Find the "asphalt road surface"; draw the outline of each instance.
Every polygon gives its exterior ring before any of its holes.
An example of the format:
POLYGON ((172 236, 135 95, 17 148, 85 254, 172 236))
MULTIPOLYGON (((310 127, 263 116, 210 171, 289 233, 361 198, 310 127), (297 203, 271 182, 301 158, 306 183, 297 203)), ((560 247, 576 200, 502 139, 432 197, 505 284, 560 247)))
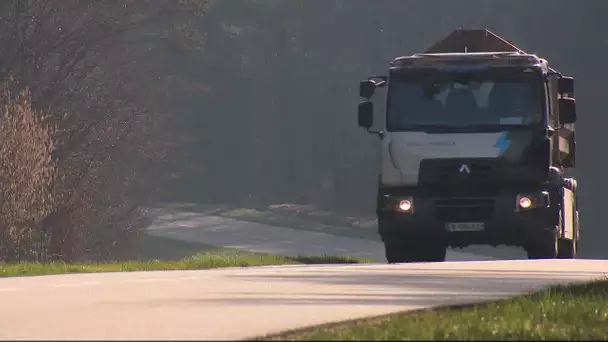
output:
POLYGON ((493 300, 539 290, 553 284, 585 281, 605 277, 608 272, 608 261, 578 260, 503 260, 477 261, 488 257, 456 252, 449 253, 449 260, 472 260, 422 264, 388 265, 383 263, 382 245, 377 242, 288 229, 213 217, 201 217, 194 214, 180 214, 162 218, 150 228, 152 234, 183 240, 286 255, 351 255, 376 259, 382 263, 374 265, 346 265, 290 266, 220 269, 216 270, 65 275, 0 279, 0 338, 10 340, 21 339, 68 340, 226 340, 245 339, 313 325, 429 307, 493 300))
POLYGON ((249 338, 317 324, 449 304, 459 304, 503 298, 540 289, 552 284, 585 281, 605 276, 608 269, 608 261, 561 260, 543 261, 512 261, 458 262, 398 265, 294 266, 186 271, 67 275, 0 279, 0 339, 89 340, 232 340, 249 338))
MULTIPOLYGON (((342 256, 350 256, 370 259, 380 262, 385 262, 383 243, 377 241, 351 237, 339 236, 323 233, 268 225, 194 213, 179 212, 162 214, 155 223, 149 229, 149 233, 153 235, 190 242, 228 247, 256 252, 288 256, 317 256, 321 255, 342 256)), ((448 250, 447 261, 477 261, 501 259, 494 256, 483 255, 461 252, 457 250, 448 250)), ((514 259, 525 259, 524 252, 516 253, 514 259)))

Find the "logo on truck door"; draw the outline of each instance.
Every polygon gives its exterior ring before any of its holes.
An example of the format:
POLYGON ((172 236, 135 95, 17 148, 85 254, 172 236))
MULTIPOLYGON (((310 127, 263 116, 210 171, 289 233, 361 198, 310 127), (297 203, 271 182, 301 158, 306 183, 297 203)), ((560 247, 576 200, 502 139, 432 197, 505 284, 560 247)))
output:
POLYGON ((499 156, 502 156, 507 150, 510 146, 512 142, 507 137, 509 133, 508 131, 504 131, 499 137, 499 138, 493 146, 499 149, 499 156))
POLYGON ((459 172, 461 173, 465 173, 465 172, 470 175, 471 171, 468 165, 466 164, 464 164, 460 167, 459 172))

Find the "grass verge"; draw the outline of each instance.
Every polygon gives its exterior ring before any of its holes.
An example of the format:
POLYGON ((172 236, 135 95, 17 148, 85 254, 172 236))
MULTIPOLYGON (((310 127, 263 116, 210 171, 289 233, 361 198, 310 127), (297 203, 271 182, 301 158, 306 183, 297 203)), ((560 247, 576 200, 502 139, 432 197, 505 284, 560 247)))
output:
POLYGON ((267 340, 456 340, 608 340, 608 281, 599 281, 588 284, 555 287, 538 293, 498 302, 405 313, 314 327, 261 338, 267 340))
POLYGON ((193 256, 177 260, 148 260, 80 263, 73 264, 61 262, 47 263, 28 263, 0 264, 0 277, 29 276, 59 274, 108 272, 149 271, 164 270, 199 270, 229 267, 243 267, 276 265, 319 264, 348 264, 368 262, 360 259, 324 256, 318 257, 285 257, 256 253, 225 250, 221 252, 212 252, 200 253, 193 256))

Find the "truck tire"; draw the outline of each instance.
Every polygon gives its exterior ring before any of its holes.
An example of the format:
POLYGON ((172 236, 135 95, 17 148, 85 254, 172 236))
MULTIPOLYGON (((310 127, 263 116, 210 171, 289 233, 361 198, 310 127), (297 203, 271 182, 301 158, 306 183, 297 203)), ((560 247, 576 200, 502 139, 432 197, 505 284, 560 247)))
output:
POLYGON ((404 242, 402 241, 398 242, 394 242, 385 242, 385 256, 388 263, 402 263, 425 262, 441 262, 445 261, 447 250, 445 246, 436 245, 428 243, 421 243, 412 241, 404 242))
POLYGON ((559 254, 559 241, 558 234, 556 231, 555 234, 552 234, 551 237, 527 247, 526 251, 527 253, 528 259, 556 259, 559 254))
POLYGON ((559 254, 559 250, 561 237, 560 237, 563 224, 563 215, 560 209, 558 216, 558 222, 555 230, 544 239, 535 243, 527 248, 526 251, 529 259, 554 259, 558 258, 559 254))
POLYGON ((427 260, 425 261, 432 262, 445 262, 447 253, 447 247, 443 245, 432 245, 427 247, 427 260))
POLYGON ((403 263, 407 262, 410 258, 411 252, 406 249, 407 247, 400 244, 394 243, 385 242, 385 255, 386 259, 389 264, 396 263, 403 263))
POLYGON ((559 259, 573 259, 576 257, 577 251, 577 244, 576 240, 563 239, 559 239, 558 256, 559 259))

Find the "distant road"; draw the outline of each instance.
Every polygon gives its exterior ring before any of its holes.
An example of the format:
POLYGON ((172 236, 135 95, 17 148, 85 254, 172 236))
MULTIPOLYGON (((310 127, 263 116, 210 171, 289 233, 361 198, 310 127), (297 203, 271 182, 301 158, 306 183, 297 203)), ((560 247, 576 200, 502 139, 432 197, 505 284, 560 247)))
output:
MULTIPOLYGON (((305 255, 312 256, 324 255, 360 257, 385 262, 384 248, 381 242, 351 237, 333 235, 325 233, 308 231, 235 220, 228 218, 185 212, 162 215, 155 224, 149 228, 149 234, 185 241, 213 245, 223 246, 258 252, 289 256, 305 255)), ((493 260, 498 258, 488 256, 449 250, 446 260, 453 261, 493 260)))
POLYGON ((10 340, 20 339, 69 340, 238 340, 312 325, 435 306, 492 300, 538 290, 552 284, 585 281, 605 276, 608 271, 608 261, 568 260, 523 260, 515 261, 457 262, 400 265, 292 266, 223 269, 202 271, 184 271, 70 275, 0 279, 0 338, 10 340))

